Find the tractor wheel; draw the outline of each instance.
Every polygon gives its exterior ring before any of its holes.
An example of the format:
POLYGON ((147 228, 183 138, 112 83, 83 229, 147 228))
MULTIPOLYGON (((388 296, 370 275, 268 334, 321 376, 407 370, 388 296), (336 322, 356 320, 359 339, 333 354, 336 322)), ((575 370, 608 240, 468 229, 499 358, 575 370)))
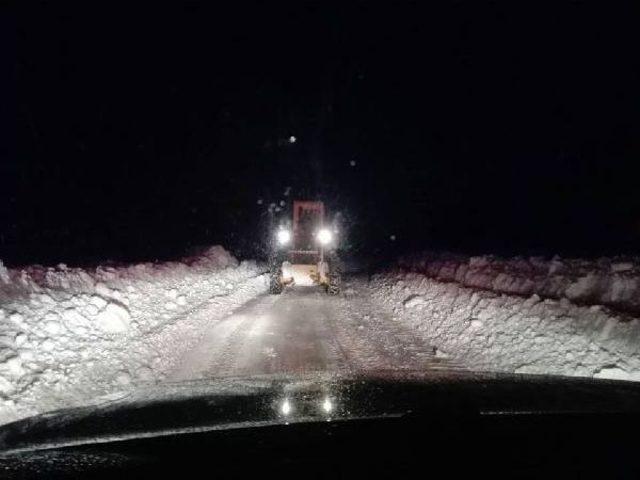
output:
POLYGON ((268 261, 269 267, 269 293, 274 294, 281 294, 284 288, 284 286, 281 280, 282 278, 282 265, 283 257, 281 253, 277 252, 272 252, 270 256, 268 261))
POLYGON ((281 294, 283 290, 284 286, 281 280, 281 270, 279 269, 274 272, 271 272, 269 282, 269 294, 281 294))
POLYGON ((338 278, 334 277, 330 279, 330 283, 327 287, 327 293, 330 295, 338 295, 340 292, 340 282, 338 278))
POLYGON ((342 285, 341 269, 341 265, 337 255, 333 254, 330 258, 329 267, 329 272, 328 276, 329 280, 329 284, 327 285, 326 292, 330 295, 337 295, 340 293, 342 285))

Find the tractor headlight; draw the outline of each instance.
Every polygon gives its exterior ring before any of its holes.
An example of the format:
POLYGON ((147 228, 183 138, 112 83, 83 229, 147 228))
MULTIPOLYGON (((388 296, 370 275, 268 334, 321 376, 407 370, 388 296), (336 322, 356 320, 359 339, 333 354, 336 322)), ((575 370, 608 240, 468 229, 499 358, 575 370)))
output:
POLYGON ((291 233, 287 230, 282 229, 278 231, 276 236, 278 244, 282 246, 286 245, 290 242, 291 238, 291 233))
POLYGON ((330 243, 333 239, 333 235, 331 231, 327 229, 322 229, 317 233, 317 238, 321 245, 326 245, 330 243))

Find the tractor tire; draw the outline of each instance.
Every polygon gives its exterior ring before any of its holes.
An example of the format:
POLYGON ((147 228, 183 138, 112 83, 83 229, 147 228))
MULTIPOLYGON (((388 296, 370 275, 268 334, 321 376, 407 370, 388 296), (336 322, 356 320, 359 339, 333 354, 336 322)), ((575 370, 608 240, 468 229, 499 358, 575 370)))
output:
POLYGON ((327 294, 332 295, 337 295, 341 292, 340 281, 336 278, 331 278, 330 281, 331 282, 327 287, 327 291, 326 289, 327 294))
POLYGON ((282 276, 282 262, 283 258, 282 254, 273 251, 269 258, 269 293, 277 295, 282 293, 284 286, 281 280, 282 276))
POLYGON ((342 286, 342 278, 341 274, 342 270, 340 261, 335 253, 330 256, 329 261, 329 283, 326 289, 327 294, 332 295, 337 295, 340 293, 342 286))
POLYGON ((269 285, 269 293, 274 295, 281 294, 284 288, 284 286, 281 280, 281 272, 279 268, 278 270, 270 274, 269 285))

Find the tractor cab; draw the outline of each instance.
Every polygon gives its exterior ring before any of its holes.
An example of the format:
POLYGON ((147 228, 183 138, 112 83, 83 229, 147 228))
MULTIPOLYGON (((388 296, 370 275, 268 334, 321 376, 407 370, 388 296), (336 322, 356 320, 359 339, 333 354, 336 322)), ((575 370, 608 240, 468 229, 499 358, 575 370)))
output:
POLYGON ((271 260, 271 271, 270 292, 276 294, 281 293, 285 286, 299 285, 304 286, 320 285, 324 287, 328 293, 337 294, 339 290, 338 262, 335 253, 335 231, 325 223, 325 212, 324 203, 317 201, 305 201, 295 200, 293 204, 292 221, 290 225, 282 224, 276 232, 276 243, 271 260))

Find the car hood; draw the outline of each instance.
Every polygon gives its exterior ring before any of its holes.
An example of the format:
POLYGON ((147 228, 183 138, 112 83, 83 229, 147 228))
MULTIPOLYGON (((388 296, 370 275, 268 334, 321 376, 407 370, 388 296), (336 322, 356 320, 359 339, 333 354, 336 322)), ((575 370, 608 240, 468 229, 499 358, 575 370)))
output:
POLYGON ((302 422, 348 421, 353 419, 393 417, 411 415, 440 415, 444 413, 457 415, 547 414, 570 413, 640 413, 640 383, 559 377, 483 373, 390 371, 364 376, 317 373, 286 375, 268 375, 222 378, 149 386, 104 397, 91 405, 42 414, 0 427, 0 453, 5 454, 66 446, 205 431, 244 428, 257 428, 268 425, 302 422))

